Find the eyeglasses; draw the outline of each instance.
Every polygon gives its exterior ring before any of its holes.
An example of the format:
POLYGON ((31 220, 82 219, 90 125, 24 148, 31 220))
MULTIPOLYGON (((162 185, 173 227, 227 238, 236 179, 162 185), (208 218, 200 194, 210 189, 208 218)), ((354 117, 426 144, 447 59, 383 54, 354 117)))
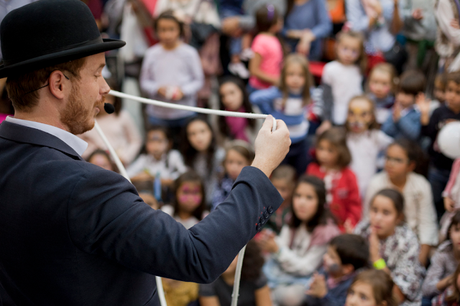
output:
MULTIPOLYGON (((33 90, 26 93, 21 96, 21 98, 24 97, 24 96, 36 91, 37 91, 50 85, 49 84, 48 82, 46 85, 45 83, 45 85, 33 90)), ((62 73, 67 80, 70 80, 69 77, 68 77, 63 73, 62 73)))
POLYGON ((399 164, 407 163, 407 160, 406 159, 392 158, 394 157, 385 156, 386 161, 390 163, 390 162, 394 163, 399 164))

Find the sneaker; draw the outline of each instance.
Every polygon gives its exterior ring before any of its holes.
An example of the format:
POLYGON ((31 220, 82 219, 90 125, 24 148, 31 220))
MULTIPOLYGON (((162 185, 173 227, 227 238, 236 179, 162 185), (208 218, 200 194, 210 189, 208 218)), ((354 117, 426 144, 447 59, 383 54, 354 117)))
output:
POLYGON ((228 66, 228 70, 234 75, 238 76, 243 79, 248 79, 250 75, 249 71, 248 70, 243 63, 239 62, 237 63, 230 63, 228 66))
POLYGON ((240 59, 243 61, 248 61, 254 56, 254 52, 249 48, 247 48, 243 50, 240 55, 240 59))

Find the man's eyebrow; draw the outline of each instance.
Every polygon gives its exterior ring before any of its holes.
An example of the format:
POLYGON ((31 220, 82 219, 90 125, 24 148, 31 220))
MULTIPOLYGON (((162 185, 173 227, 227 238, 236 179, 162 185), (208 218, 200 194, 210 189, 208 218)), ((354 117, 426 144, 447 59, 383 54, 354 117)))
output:
POLYGON ((101 63, 97 69, 95 70, 97 71, 105 67, 107 65, 105 63, 101 63))

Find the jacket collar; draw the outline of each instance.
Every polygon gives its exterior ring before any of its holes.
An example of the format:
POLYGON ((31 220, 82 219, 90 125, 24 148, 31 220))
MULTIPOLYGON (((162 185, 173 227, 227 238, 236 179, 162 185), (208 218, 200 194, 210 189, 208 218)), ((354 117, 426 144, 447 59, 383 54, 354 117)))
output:
POLYGON ((52 148, 60 151, 70 156, 75 159, 83 160, 79 154, 64 142, 58 138, 50 134, 40 130, 33 128, 31 128, 6 121, 3 121, 0 125, 0 138, 2 138, 17 142, 52 148))

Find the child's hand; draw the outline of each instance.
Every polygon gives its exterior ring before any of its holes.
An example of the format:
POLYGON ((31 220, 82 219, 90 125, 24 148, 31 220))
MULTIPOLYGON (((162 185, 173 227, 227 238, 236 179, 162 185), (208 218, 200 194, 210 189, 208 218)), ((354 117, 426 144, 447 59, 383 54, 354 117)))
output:
POLYGON ((416 97, 415 99, 415 103, 418 107, 419 111, 423 114, 425 114, 429 113, 430 109, 430 104, 431 104, 430 100, 427 99, 423 93, 419 93, 416 97))
POLYGON ((346 222, 345 220, 344 225, 345 233, 349 234, 353 234, 354 230, 354 226, 352 225, 352 221, 350 219, 346 219, 346 222))
POLYGON ((455 206, 455 202, 449 197, 445 197, 443 198, 444 202, 444 206, 446 210, 446 211, 451 212, 453 211, 455 206))
POLYGON ((324 275, 321 275, 316 272, 314 273, 312 284, 311 282, 310 287, 306 292, 306 294, 317 298, 324 298, 328 292, 326 283, 324 275))
POLYGON ((167 87, 163 86, 158 89, 158 94, 164 97, 166 97, 167 87))
POLYGON ((372 230, 371 234, 369 237, 369 249, 371 261, 374 262, 380 259, 381 258, 380 253, 380 242, 375 231, 376 230, 372 230))
POLYGON ((229 17, 222 20, 222 32, 227 35, 234 37, 240 36, 242 32, 239 27, 239 23, 240 19, 238 16, 231 16, 233 17, 229 17))
POLYGON ((311 43, 307 41, 299 41, 299 42, 296 47, 296 52, 299 54, 304 56, 308 56, 310 51, 311 43))
POLYGON ((327 120, 325 122, 324 120, 318 128, 317 127, 316 134, 318 135, 322 134, 325 131, 331 128, 332 126, 331 122, 327 120))
POLYGON ((451 26, 452 27, 456 29, 460 29, 460 27, 459 20, 455 19, 453 19, 450 24, 451 26))
POLYGON ((275 240, 274 239, 274 234, 270 235, 265 235, 259 240, 257 242, 262 251, 272 253, 277 253, 279 250, 279 248, 275 240))
POLYGON ((412 13, 412 18, 416 20, 420 20, 424 18, 423 13, 421 9, 415 9, 412 13))
POLYGON ((172 99, 173 100, 177 101, 182 99, 184 96, 184 95, 180 88, 176 88, 173 94, 172 99))

